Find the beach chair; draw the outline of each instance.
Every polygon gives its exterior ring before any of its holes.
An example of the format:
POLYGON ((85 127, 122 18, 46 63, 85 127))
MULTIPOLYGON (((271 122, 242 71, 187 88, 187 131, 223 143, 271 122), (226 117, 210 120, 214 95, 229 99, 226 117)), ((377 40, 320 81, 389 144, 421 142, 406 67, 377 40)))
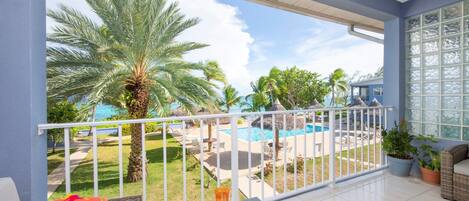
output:
MULTIPOLYGON (((202 141, 197 138, 193 138, 191 142, 192 142, 191 144, 192 146, 194 151, 201 151, 200 148, 202 141)), ((205 149, 205 147, 202 148, 205 149)), ((202 145, 203 147, 203 144, 202 145)))
POLYGON ((267 156, 271 158, 273 157, 273 149, 266 143, 264 143, 264 153, 267 153, 267 156))

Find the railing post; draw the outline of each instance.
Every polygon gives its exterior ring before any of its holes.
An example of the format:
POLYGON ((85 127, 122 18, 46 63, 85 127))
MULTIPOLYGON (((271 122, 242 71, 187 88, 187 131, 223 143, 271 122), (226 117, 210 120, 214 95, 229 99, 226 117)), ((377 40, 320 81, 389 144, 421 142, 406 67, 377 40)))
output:
POLYGON ((231 185, 231 200, 234 201, 239 201, 238 188, 238 179, 239 175, 238 170, 238 146, 237 127, 237 123, 238 117, 234 116, 232 117, 231 118, 231 131, 232 129, 231 140, 231 180, 232 184, 231 185))
POLYGON ((330 109, 329 112, 329 149, 330 147, 329 154, 329 179, 331 183, 330 186, 333 187, 334 187, 335 183, 335 111, 332 109, 330 109))

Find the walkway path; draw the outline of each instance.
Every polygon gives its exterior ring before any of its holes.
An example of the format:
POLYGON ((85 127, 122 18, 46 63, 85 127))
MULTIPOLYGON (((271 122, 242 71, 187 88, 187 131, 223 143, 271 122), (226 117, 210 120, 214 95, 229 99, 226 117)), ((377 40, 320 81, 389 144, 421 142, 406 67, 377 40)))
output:
MULTIPOLYGON (((251 197, 255 197, 262 198, 262 180, 256 177, 251 177, 251 197)), ((249 197, 249 177, 247 176, 243 176, 239 178, 238 183, 239 190, 247 197, 249 197)), ((273 189, 270 185, 265 182, 264 183, 264 196, 265 198, 273 196, 273 189)), ((276 192, 277 196, 280 193, 276 192)))
MULTIPOLYGON (((81 162, 85 159, 88 153, 92 146, 92 141, 77 141, 73 143, 73 147, 77 148, 77 151, 71 154, 70 155, 70 173, 72 173, 76 167, 78 167, 81 162)), ((62 163, 48 175, 48 192, 47 197, 49 198, 65 180, 65 163, 62 163)), ((110 137, 105 139, 99 139, 98 142, 99 144, 108 142, 117 141, 119 137, 110 137)), ((130 137, 131 136, 124 136, 123 139, 130 137)))
MULTIPOLYGON (((91 149, 92 143, 91 141, 80 141, 76 142, 74 147, 76 147, 77 151, 71 154, 70 157, 70 172, 74 172, 73 171, 81 162, 87 155, 90 149, 91 149)), ((48 175, 48 192, 47 197, 49 198, 57 189, 63 182, 65 178, 65 163, 62 163, 48 175)))

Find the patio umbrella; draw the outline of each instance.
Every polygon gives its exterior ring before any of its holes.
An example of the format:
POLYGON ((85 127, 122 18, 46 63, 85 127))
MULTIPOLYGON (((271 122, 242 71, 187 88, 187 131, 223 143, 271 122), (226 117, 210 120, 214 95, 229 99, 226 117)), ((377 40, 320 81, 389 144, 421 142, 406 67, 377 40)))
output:
MULTIPOLYGON (((375 98, 371 101, 370 106, 371 107, 379 107, 383 105, 375 98)), ((373 119, 376 119, 374 120, 379 121, 379 114, 376 114, 377 112, 371 114, 374 114, 373 119)), ((375 126, 377 123, 378 122, 372 121, 372 125, 375 126)), ((371 122, 371 119, 370 120, 371 122)))
MULTIPOLYGON (((276 114, 275 117, 275 122, 273 121, 272 116, 273 115, 264 115, 263 120, 263 125, 265 129, 270 129, 271 131, 275 124, 275 130, 273 130, 274 134, 274 141, 276 148, 277 146, 276 153, 276 157, 278 157, 279 138, 279 130, 284 128, 284 124, 283 117, 285 115, 286 123, 285 121, 286 126, 286 130, 293 130, 294 128, 294 123, 296 120, 296 128, 300 128, 304 127, 304 123, 303 119, 295 118, 292 114, 276 114)), ((272 106, 269 111, 286 111, 286 109, 281 104, 278 99, 277 99, 272 106)), ((261 121, 260 117, 259 117, 250 124, 253 125, 251 126, 260 128, 261 126, 261 121)))
MULTIPOLYGON (((208 128, 208 149, 209 153, 211 151, 212 143, 212 130, 213 124, 217 123, 216 122, 216 119, 207 119, 203 121, 207 124, 208 128)), ((215 110, 217 109, 211 111, 205 108, 203 108, 194 113, 197 115, 204 115, 215 114, 219 114, 223 113, 219 110, 215 110)), ((219 122, 222 124, 225 123, 230 122, 230 118, 228 117, 222 117, 224 118, 219 118, 219 122)), ((216 139, 219 140, 221 139, 216 139)))
POLYGON ((383 105, 375 98, 371 101, 370 106, 373 107, 379 107, 383 105))
MULTIPOLYGON (((350 126, 354 127, 353 126, 357 126, 359 129, 362 123, 360 120, 362 113, 361 113, 362 111, 358 109, 359 110, 352 110, 352 114, 350 116, 351 122, 353 122, 356 120, 354 119, 356 116, 357 120, 357 125, 354 124, 350 126), (353 114, 356 112, 356 115, 353 114)), ((357 108, 368 107, 368 105, 359 97, 357 97, 351 105, 350 107, 353 109, 353 108, 357 108)), ((365 116, 364 118, 366 118, 365 116)), ((354 129, 356 128, 352 128, 354 129)))
POLYGON ((356 97, 358 98, 355 98, 354 102, 352 103, 351 107, 367 107, 367 105, 360 97, 356 97))
POLYGON ((317 109, 325 107, 315 99, 314 99, 311 104, 307 109, 317 109))
MULTIPOLYGON (((293 115, 292 114, 276 114, 275 117, 275 127, 278 128, 283 129, 283 116, 285 115, 286 117, 286 129, 289 130, 293 130, 294 128, 294 123, 295 119, 293 115)), ((264 122, 263 124, 264 128, 268 129, 272 129, 274 124, 272 120, 272 115, 264 115, 264 119, 263 117, 264 122)), ((286 110, 277 99, 269 110, 270 111, 286 111, 286 110)), ((259 117, 250 124, 253 125, 251 126, 260 128, 261 124, 260 117, 259 117)), ((297 128, 301 128, 304 127, 304 121, 301 119, 297 118, 296 120, 296 124, 297 128)))

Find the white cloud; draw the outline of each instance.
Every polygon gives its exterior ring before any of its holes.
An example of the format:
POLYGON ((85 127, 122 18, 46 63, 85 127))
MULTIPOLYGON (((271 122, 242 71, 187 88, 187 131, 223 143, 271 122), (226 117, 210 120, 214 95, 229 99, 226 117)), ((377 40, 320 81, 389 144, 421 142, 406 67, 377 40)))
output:
POLYGON ((193 61, 199 61, 209 59, 218 61, 220 65, 226 73, 229 82, 239 90, 245 92, 249 90, 249 84, 251 80, 255 79, 249 72, 246 66, 248 65, 250 54, 250 47, 254 40, 246 30, 247 28, 246 24, 241 20, 237 16, 239 12, 237 8, 232 6, 220 3, 214 0, 179 0, 181 9, 187 16, 200 18, 201 22, 196 26, 184 32, 180 39, 205 43, 211 46, 194 51, 185 56, 186 59, 193 61))
MULTIPOLYGON (((197 17, 201 20, 199 24, 185 31, 177 40, 190 41, 208 44, 211 46, 202 49, 193 51, 184 56, 187 60, 196 62, 207 60, 217 60, 227 75, 228 81, 240 90, 245 92, 249 91, 249 84, 251 80, 255 79, 248 71, 246 67, 249 61, 250 53, 250 47, 254 40, 246 30, 247 28, 246 24, 237 17, 239 10, 235 7, 217 2, 216 0, 178 0, 181 11, 189 17, 197 17)), ((73 1, 67 0, 47 0, 47 9, 56 9, 60 3, 67 5, 84 13, 88 16, 91 16, 93 20, 99 21, 99 19, 91 10, 84 0, 79 0, 73 1)), ((48 18, 48 33, 55 22, 48 18)))
POLYGON ((255 41, 255 42, 251 44, 250 48, 251 52, 251 56, 252 55, 249 63, 251 64, 263 62, 267 61, 269 59, 267 55, 266 54, 266 49, 271 48, 274 46, 274 43, 270 41, 255 41))
POLYGON ((340 31, 341 26, 328 26, 323 23, 316 23, 316 27, 311 30, 311 34, 302 42, 295 46, 295 51, 298 56, 299 65, 306 69, 317 72, 325 76, 337 68, 342 68, 350 75, 358 71, 362 73, 370 73, 374 72, 383 65, 383 45, 355 37, 348 34, 344 25, 343 27, 343 31, 340 31))

